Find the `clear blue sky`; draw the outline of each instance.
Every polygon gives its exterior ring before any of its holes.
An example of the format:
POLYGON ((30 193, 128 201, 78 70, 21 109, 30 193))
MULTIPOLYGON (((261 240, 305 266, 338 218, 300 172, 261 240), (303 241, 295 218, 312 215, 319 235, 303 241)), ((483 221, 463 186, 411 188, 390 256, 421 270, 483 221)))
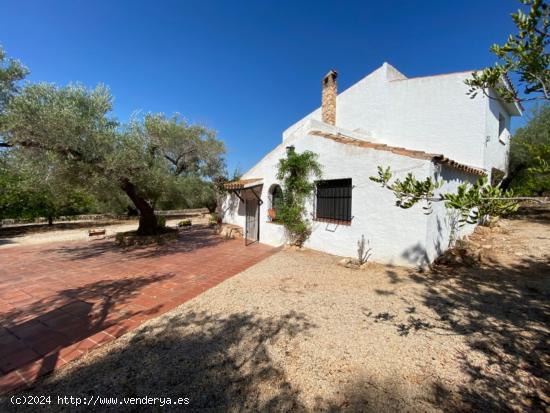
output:
POLYGON ((392 64, 409 77, 474 69, 493 64, 494 58, 487 48, 495 42, 503 43, 514 27, 509 15, 519 7, 516 0, 347 1, 168 1, 0 0, 0 42, 10 56, 19 59, 31 69, 30 81, 54 82, 61 85, 77 80, 91 87, 101 82, 109 86, 115 98, 115 117, 126 122, 135 110, 146 112, 179 112, 192 122, 202 123, 218 131, 218 136, 226 142, 229 170, 238 166, 244 171, 280 142, 282 130, 320 105, 320 79, 331 67, 339 70, 339 89, 344 90, 386 61, 392 64))

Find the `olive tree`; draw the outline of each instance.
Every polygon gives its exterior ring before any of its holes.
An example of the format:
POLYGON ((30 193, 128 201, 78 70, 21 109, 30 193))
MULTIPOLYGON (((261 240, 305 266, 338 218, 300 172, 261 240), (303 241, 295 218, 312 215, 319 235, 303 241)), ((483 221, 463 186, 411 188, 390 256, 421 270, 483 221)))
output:
POLYGON ((50 226, 54 219, 64 215, 72 215, 93 212, 97 207, 95 199, 90 193, 85 186, 76 182, 71 185, 66 185, 65 169, 63 165, 48 157, 43 157, 32 159, 18 150, 0 151, 0 219, 9 218, 16 218, 31 219, 41 217, 46 217, 50 226))
POLYGON ((550 105, 546 104, 534 108, 526 125, 518 129, 515 133, 511 141, 510 156, 510 163, 508 176, 504 179, 500 186, 506 189, 509 187, 524 195, 541 195, 550 193, 550 105))
POLYGON ((28 85, 11 97, 3 115, 0 147, 23 148, 32 156, 52 156, 65 163, 70 171, 67 186, 76 180, 96 191, 123 191, 132 202, 140 214, 138 234, 152 234, 158 230, 157 219, 154 213, 154 204, 171 182, 184 172, 206 177, 223 172, 224 164, 222 156, 224 152, 223 143, 216 140, 213 132, 184 122, 180 117, 167 118, 161 115, 147 116, 144 120, 134 119, 127 125, 120 125, 110 114, 112 107, 112 98, 107 88, 101 85, 91 90, 77 84, 63 87, 43 83, 28 85))
POLYGON ((495 89, 502 100, 509 102, 517 102, 535 100, 550 101, 550 54, 548 48, 550 41, 550 6, 543 0, 520 0, 524 7, 511 15, 513 21, 517 28, 517 34, 511 34, 503 45, 493 45, 490 50, 494 53, 498 60, 493 66, 472 74, 472 78, 466 80, 466 84, 470 86, 470 95, 474 98, 479 91, 490 97, 489 89, 495 89), (502 82, 502 78, 508 74, 511 74, 516 83, 519 94, 502 82))

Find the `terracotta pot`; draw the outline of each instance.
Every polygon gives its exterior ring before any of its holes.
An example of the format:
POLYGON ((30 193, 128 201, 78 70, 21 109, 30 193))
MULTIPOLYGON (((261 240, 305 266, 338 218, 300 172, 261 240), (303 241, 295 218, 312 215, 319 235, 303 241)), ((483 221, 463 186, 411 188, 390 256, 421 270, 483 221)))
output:
POLYGON ((270 208, 269 210, 268 208, 267 214, 268 212, 268 217, 272 220, 274 220, 276 217, 276 210, 274 208, 270 208))

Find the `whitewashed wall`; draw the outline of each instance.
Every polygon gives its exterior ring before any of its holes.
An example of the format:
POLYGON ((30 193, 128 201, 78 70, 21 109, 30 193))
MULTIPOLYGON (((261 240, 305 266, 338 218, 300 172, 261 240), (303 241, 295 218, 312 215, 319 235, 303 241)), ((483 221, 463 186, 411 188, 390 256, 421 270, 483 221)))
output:
MULTIPOLYGON (((491 147, 486 150, 485 143, 487 133, 492 131, 495 121, 498 132, 498 101, 486 98, 482 93, 472 100, 467 94, 468 88, 463 82, 470 76, 472 72, 464 72, 408 79, 389 64, 385 64, 337 96, 336 126, 347 130, 362 132, 365 140, 375 141, 416 150, 443 154, 459 162, 482 168, 506 163, 507 151, 502 148, 492 151, 498 142, 491 141, 491 147)), ((310 119, 321 120, 321 110, 317 109, 287 129, 283 134, 283 141, 299 132, 300 128, 310 119)), ((508 114, 508 126, 511 121, 508 114)))
MULTIPOLYGON (((429 263, 449 246, 454 221, 442 203, 434 203, 432 215, 425 215, 420 204, 406 211, 394 206, 394 194, 369 180, 369 176, 376 175, 378 165, 391 166, 397 177, 412 171, 418 178, 440 176, 445 182, 440 191, 453 191, 462 181, 474 182, 478 177, 443 167, 437 169, 430 161, 418 160, 386 152, 340 144, 308 133, 314 129, 343 134, 355 138, 434 153, 441 153, 456 161, 485 169, 489 172, 492 167, 506 170, 509 142, 501 143, 498 136, 498 113, 505 113, 508 131, 510 128, 510 112, 499 103, 480 94, 473 99, 466 95, 468 89, 464 82, 471 72, 408 79, 389 64, 385 64, 337 96, 336 127, 320 122, 321 110, 317 109, 284 131, 282 143, 245 174, 243 178, 263 178, 263 185, 258 189, 264 202, 260 210, 260 242, 278 246, 286 241, 282 226, 268 222, 269 190, 274 183, 278 160, 285 155, 285 146, 294 145, 297 151, 311 150, 319 154, 319 161, 324 167, 324 179, 352 178, 353 185, 352 208, 353 221, 350 226, 314 222, 312 235, 305 246, 337 255, 355 256, 359 239, 364 235, 372 243, 374 261, 399 265, 416 265, 429 263)), ((226 198, 222 206, 225 222, 244 226, 244 205, 233 195, 226 198)), ((470 233, 474 226, 465 226, 454 238, 470 233)))
MULTIPOLYGON (((484 148, 484 166, 489 174, 492 168, 496 168, 501 170, 507 172, 508 168, 508 158, 510 147, 510 129, 511 118, 506 108, 497 99, 488 99, 484 148), (505 117, 506 129, 502 136, 499 136, 499 113, 505 117)), ((496 97, 493 93, 491 96, 496 97)))
POLYGON ((463 81, 470 76, 470 72, 393 81, 388 83, 389 99, 390 104, 386 113, 388 119, 387 127, 382 136, 383 142, 393 145, 435 153, 441 153, 458 162, 483 168, 483 148, 487 99, 480 94, 473 99, 466 95, 468 88, 463 81))
MULTIPOLYGON (((420 179, 433 175, 433 164, 429 161, 415 159, 386 152, 340 144, 318 136, 295 136, 275 149, 250 171, 245 174, 244 178, 263 178, 263 186, 255 189, 261 192, 261 197, 264 202, 260 209, 260 242, 276 246, 285 243, 285 234, 281 225, 267 222, 267 210, 270 206, 269 201, 269 189, 276 181, 275 177, 278 160, 285 156, 285 145, 293 144, 298 152, 310 150, 319 154, 319 161, 323 166, 323 179, 352 178, 353 189, 352 196, 352 222, 350 226, 331 224, 320 222, 313 222, 313 233, 304 246, 340 256, 357 256, 357 243, 363 235, 369 240, 373 249, 373 261, 402 265, 417 265, 432 261, 435 257, 435 245, 447 245, 450 231, 448 223, 438 210, 431 216, 424 215, 421 205, 405 210, 394 206, 395 200, 391 192, 370 181, 369 177, 377 174, 377 165, 391 165, 396 177, 404 177, 408 172, 412 172, 420 179), (433 223, 439 218, 439 227, 433 223)), ((244 206, 234 195, 227 197, 222 208, 225 210, 224 222, 236 224, 244 227, 244 206)), ((461 182, 461 176, 449 178, 453 181, 449 185, 455 185, 461 182)), ((313 202, 308 203, 309 213, 313 213, 313 202)))
MULTIPOLYGON (((445 208, 444 202, 432 202, 432 211, 428 216, 426 246, 426 254, 424 258, 424 263, 430 263, 450 247, 453 242, 462 237, 471 233, 475 229, 475 225, 468 224, 462 225, 458 222, 459 216, 455 211, 445 208)), ((479 177, 473 175, 440 165, 432 165, 433 175, 433 179, 444 181, 442 186, 435 194, 436 198, 440 193, 456 192, 457 187, 464 182, 474 183, 479 177)))

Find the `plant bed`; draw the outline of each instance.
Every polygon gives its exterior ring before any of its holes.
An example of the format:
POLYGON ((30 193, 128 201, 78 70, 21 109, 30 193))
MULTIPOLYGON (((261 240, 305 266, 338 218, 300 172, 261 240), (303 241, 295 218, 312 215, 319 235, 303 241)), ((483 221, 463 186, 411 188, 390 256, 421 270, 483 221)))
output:
POLYGON ((163 228, 158 234, 150 235, 139 235, 136 231, 132 231, 117 233, 115 237, 115 240, 118 245, 125 246, 135 246, 139 245, 160 244, 173 240, 177 239, 178 233, 178 229, 168 228, 163 228))

